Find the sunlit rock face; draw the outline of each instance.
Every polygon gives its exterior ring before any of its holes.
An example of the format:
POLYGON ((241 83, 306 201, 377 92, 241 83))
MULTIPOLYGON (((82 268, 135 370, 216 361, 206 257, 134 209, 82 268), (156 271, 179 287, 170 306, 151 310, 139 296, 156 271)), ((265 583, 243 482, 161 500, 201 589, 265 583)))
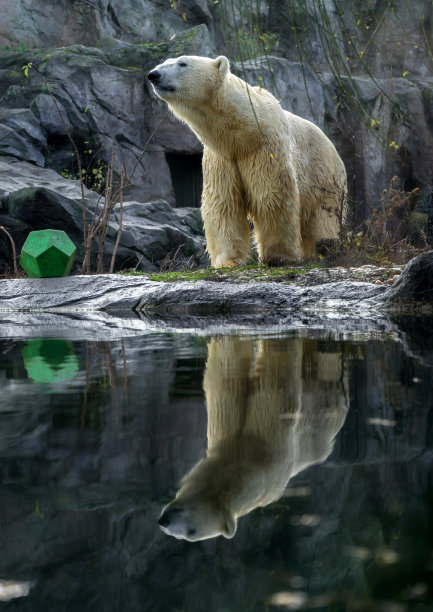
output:
POLYGON ((165 507, 159 520, 160 527, 167 534, 192 541, 208 539, 221 535, 231 539, 236 531, 238 518, 261 506, 266 506, 281 496, 289 480, 310 465, 324 461, 332 451, 333 441, 344 422, 348 408, 347 378, 344 371, 341 353, 321 352, 313 341, 301 340, 282 341, 262 340, 258 343, 230 337, 211 340, 204 379, 208 418, 208 448, 206 458, 200 461, 183 479, 175 500, 165 507))

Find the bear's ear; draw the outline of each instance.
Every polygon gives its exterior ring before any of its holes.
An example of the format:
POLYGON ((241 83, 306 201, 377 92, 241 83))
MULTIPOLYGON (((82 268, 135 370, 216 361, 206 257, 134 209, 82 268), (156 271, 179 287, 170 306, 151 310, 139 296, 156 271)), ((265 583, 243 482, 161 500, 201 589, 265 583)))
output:
POLYGON ((223 79, 230 70, 230 66, 229 61, 225 56, 219 56, 213 62, 215 66, 219 71, 221 75, 223 79))
POLYGON ((230 539, 234 537, 237 527, 236 520, 232 515, 227 512, 226 514, 225 512, 225 519, 222 534, 225 538, 230 539))

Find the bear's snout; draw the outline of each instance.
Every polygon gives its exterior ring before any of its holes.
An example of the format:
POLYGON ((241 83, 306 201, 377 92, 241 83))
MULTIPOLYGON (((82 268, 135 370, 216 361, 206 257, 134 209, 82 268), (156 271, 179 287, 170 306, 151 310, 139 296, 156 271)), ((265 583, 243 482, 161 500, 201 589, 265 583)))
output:
POLYGON ((167 508, 169 509, 164 509, 160 517, 158 522, 161 527, 169 527, 171 524, 176 522, 180 518, 183 513, 182 509, 174 508, 167 508))
POLYGON ((166 507, 163 511, 158 521, 159 524, 162 531, 177 538, 189 539, 193 539, 197 532, 196 528, 188 514, 188 512, 181 508, 170 507, 166 507))
POLYGON ((161 73, 157 70, 154 69, 148 73, 148 78, 152 83, 157 84, 161 78, 161 73))

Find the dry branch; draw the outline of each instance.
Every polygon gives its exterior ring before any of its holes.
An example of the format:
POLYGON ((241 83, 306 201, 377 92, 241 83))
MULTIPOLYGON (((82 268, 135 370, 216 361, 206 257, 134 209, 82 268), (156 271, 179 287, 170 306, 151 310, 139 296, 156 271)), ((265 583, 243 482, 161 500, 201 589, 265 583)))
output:
POLYGON ((13 262, 14 276, 18 278, 18 268, 17 264, 16 247, 14 240, 12 236, 9 232, 4 226, 0 226, 0 230, 1 230, 6 234, 10 241, 11 245, 13 258, 13 262))

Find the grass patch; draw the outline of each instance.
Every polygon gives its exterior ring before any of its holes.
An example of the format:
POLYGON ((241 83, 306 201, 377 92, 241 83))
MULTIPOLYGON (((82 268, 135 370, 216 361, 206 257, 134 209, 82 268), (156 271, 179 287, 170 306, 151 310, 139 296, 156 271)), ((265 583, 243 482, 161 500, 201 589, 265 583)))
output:
POLYGON ((320 265, 290 266, 272 267, 262 264, 254 264, 256 265, 241 266, 233 268, 229 267, 211 268, 192 270, 179 270, 164 272, 158 272, 149 274, 136 271, 125 271, 120 274, 135 276, 147 276, 151 281, 164 282, 192 281, 205 280, 219 282, 227 281, 236 282, 263 281, 261 282, 289 282, 298 276, 310 271, 310 270, 321 267, 320 265))

